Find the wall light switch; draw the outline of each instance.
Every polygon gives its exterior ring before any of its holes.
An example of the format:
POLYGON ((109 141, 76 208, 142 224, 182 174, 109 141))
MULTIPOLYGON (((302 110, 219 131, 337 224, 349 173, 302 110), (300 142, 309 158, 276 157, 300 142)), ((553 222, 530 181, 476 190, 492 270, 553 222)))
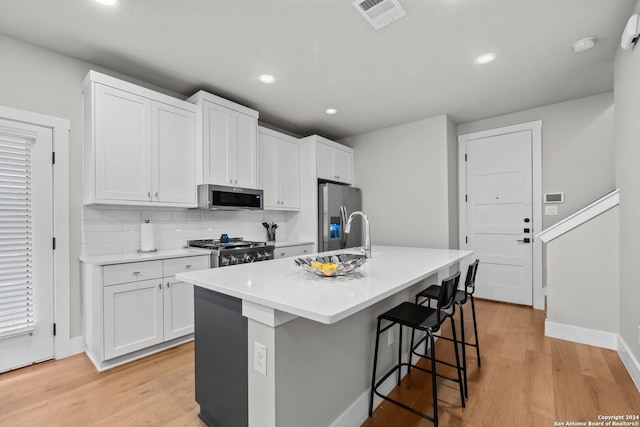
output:
POLYGON ((545 206, 545 215, 558 215, 558 207, 556 206, 545 206))

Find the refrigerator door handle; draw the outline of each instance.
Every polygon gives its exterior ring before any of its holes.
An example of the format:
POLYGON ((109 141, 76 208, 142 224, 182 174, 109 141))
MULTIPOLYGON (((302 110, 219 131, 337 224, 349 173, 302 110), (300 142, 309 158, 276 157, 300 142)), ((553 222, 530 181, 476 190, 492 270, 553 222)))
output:
POLYGON ((347 218, 347 210, 345 206, 341 205, 340 207, 342 223, 340 233, 341 231, 340 239, 341 249, 344 249, 346 244, 346 234, 344 231, 344 227, 346 226, 347 218))

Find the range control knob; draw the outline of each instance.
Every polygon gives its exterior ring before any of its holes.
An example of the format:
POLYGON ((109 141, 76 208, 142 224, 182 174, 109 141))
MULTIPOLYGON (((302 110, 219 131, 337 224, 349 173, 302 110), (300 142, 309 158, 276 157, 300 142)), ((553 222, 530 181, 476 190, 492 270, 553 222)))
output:
POLYGON ((232 255, 230 257, 229 263, 230 265, 234 265, 238 264, 238 258, 232 255))
POLYGON ((245 263, 249 263, 254 262, 256 258, 252 255, 250 254, 245 254, 242 260, 244 264, 245 263))

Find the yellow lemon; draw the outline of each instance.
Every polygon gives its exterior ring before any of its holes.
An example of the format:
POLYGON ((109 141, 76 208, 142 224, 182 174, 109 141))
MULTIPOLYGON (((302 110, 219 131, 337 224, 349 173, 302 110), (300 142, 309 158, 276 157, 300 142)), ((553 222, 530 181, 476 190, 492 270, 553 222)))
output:
POLYGON ((322 271, 325 276, 331 276, 335 274, 336 272, 337 265, 333 263, 325 263, 320 267, 322 271))
POLYGON ((316 261, 315 261, 311 263, 310 266, 313 269, 321 268, 322 264, 316 261))

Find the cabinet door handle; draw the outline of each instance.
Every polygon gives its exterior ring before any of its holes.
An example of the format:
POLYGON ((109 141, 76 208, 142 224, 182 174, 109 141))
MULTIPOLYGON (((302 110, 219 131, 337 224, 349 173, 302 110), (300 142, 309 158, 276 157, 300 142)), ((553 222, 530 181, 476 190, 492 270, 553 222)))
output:
POLYGON ((148 193, 148 198, 151 199, 152 199, 150 190, 148 193))
POLYGON ((167 288, 171 287, 170 286, 170 282, 167 282, 167 288))
POLYGON ((158 192, 155 192, 155 195, 156 199, 159 199, 159 195, 158 192))
POLYGON ((161 282, 159 285, 159 289, 162 289, 162 285, 161 282))

